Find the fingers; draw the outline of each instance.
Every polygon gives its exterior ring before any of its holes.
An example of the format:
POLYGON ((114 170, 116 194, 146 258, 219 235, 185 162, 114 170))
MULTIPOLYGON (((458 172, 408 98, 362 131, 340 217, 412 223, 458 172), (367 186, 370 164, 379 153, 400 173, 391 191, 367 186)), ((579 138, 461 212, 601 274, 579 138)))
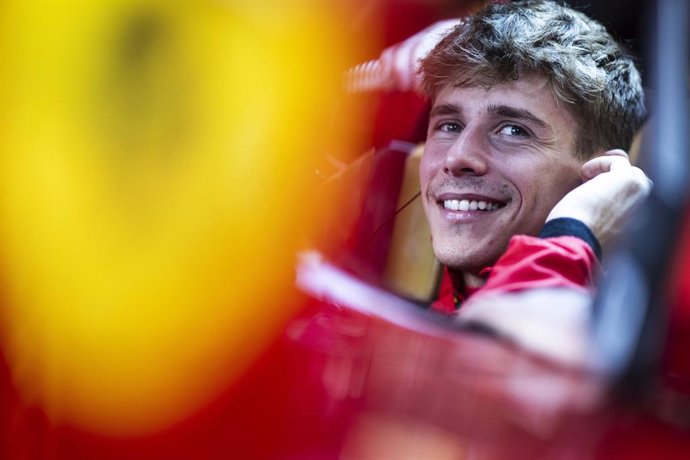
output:
POLYGON ((606 152, 601 155, 590 160, 583 164, 581 172, 584 181, 590 180, 600 174, 622 168, 631 167, 629 160, 628 154, 624 151, 620 149, 614 149, 606 152))
POLYGON ((562 217, 570 217, 579 220, 589 227, 596 236, 604 250, 621 232, 634 209, 651 192, 651 182, 640 168, 631 165, 625 152, 621 150, 611 150, 583 164, 581 170, 583 183, 568 193, 558 202, 546 220, 562 217))
POLYGON ((584 183, 604 173, 615 173, 620 180, 624 180, 629 186, 633 190, 645 196, 651 190, 652 182, 640 168, 631 165, 627 154, 622 150, 617 149, 605 152, 602 156, 591 159, 582 166, 581 172, 584 183))
POLYGON ((648 177, 646 175, 640 168, 634 167, 633 168, 633 172, 637 177, 637 179, 642 185, 643 183, 645 187, 647 192, 649 192, 653 186, 653 181, 648 177))
POLYGON ((602 156, 621 156, 629 160, 629 156, 627 152, 621 149, 612 149, 603 153, 602 156))

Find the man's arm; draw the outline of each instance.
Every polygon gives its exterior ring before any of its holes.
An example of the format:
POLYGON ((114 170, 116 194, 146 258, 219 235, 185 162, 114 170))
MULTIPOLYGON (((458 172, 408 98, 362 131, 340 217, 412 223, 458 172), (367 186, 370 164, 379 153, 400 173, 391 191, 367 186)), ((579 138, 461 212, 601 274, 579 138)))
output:
POLYGON ((604 253, 621 233, 628 221, 633 211, 651 190, 651 182, 640 168, 631 165, 627 155, 623 150, 615 149, 606 152, 602 155, 592 159, 582 166, 582 174, 583 184, 564 196, 556 205, 547 218, 546 223, 561 218, 573 218, 585 224, 593 233, 601 245, 604 253))
POLYGON ((497 292, 514 291, 537 287, 592 287, 597 258, 606 253, 616 238, 621 234, 633 211, 651 190, 651 182, 640 169, 631 165, 624 150, 611 150, 585 163, 582 167, 582 184, 564 196, 556 205, 547 218, 546 223, 538 238, 523 236, 513 236, 506 252, 497 262, 482 292, 497 292))
POLYGON ((641 170, 631 165, 623 151, 615 150, 606 153, 584 164, 582 170, 584 183, 569 193, 554 207, 539 237, 521 235, 513 237, 507 250, 494 267, 483 289, 469 299, 459 312, 457 319, 462 323, 479 325, 523 348, 570 366, 586 364, 589 352, 588 329, 591 312, 591 296, 597 264, 595 253, 600 244, 604 254, 614 240, 622 231, 632 212, 651 190, 651 183, 641 170))

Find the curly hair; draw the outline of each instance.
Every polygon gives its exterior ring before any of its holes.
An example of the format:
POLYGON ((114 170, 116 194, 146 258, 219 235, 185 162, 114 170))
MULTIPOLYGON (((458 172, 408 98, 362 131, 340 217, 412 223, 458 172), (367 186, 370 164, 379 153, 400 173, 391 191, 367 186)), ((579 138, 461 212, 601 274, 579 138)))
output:
POLYGON ((554 2, 529 0, 510 3, 490 4, 455 27, 422 62, 423 89, 432 99, 442 87, 450 84, 459 87, 480 85, 488 88, 524 75, 541 75, 548 79, 556 99, 562 102, 578 123, 576 153, 583 158, 588 158, 598 151, 615 148, 629 149, 634 135, 644 121, 645 115, 644 95, 640 76, 632 59, 602 25, 579 12, 554 2))

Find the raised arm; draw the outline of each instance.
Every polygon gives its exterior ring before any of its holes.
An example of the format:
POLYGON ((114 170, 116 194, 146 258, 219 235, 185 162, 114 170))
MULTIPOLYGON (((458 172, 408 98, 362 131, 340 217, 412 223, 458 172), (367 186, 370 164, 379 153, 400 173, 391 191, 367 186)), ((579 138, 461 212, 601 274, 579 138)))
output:
POLYGON ((622 231, 633 210, 649 193, 652 186, 651 182, 640 168, 631 165, 627 154, 622 150, 614 149, 588 161, 582 167, 583 184, 577 187, 562 198, 547 217, 547 223, 558 218, 572 218, 580 221, 590 228, 598 240, 604 252, 622 231))

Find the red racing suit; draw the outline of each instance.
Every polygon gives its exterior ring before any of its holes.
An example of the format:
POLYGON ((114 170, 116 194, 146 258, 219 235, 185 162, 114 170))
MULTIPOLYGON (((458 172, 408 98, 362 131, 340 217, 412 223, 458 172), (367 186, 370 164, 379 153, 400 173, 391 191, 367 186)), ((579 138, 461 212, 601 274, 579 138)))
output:
POLYGON ((486 277, 486 282, 482 287, 473 289, 462 285, 453 285, 447 267, 444 273, 437 299, 430 307, 434 310, 449 314, 457 311, 468 297, 478 292, 493 292, 497 293, 523 290, 532 288, 565 287, 593 291, 595 277, 598 270, 598 261, 601 251, 598 241, 589 228, 581 222, 574 219, 560 218, 547 223, 538 236, 517 235, 512 237, 505 252, 492 267, 486 268, 479 274, 486 277))

